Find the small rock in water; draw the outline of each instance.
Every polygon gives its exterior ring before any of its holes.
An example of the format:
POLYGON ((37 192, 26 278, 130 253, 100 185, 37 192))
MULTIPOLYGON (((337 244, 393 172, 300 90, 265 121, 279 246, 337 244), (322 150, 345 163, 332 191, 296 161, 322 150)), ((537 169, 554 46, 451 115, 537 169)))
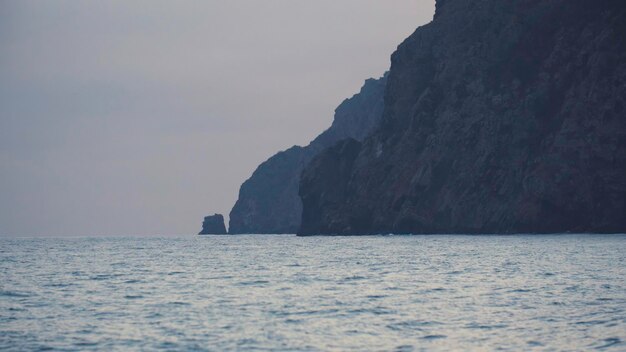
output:
POLYGON ((210 216, 206 216, 204 219, 201 232, 199 233, 200 235, 219 234, 227 234, 226 227, 225 229, 224 219, 222 214, 215 214, 210 216))

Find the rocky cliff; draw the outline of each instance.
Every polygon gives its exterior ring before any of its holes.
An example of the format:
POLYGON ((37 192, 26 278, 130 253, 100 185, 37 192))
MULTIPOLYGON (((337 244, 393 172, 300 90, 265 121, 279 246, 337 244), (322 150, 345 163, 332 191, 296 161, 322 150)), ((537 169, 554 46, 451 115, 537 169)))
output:
POLYGON ((300 190, 304 208, 300 234, 443 233, 497 233, 626 232, 626 2, 615 0, 438 0, 434 21, 420 28, 400 45, 393 55, 385 97, 384 113, 380 126, 365 141, 348 140, 318 155, 302 174, 300 190))
POLYGON ((332 126, 305 147, 296 146, 276 154, 260 165, 248 180, 240 188, 239 197, 230 214, 229 232, 233 234, 251 233, 260 234, 292 234, 297 232, 301 222, 302 204, 298 194, 300 176, 303 169, 319 152, 345 138, 360 140, 366 137, 379 122, 382 115, 383 97, 386 81, 386 75, 381 78, 367 80, 359 93, 344 101, 336 110, 332 126))
POLYGON ((227 234, 224 220, 223 215, 219 214, 213 214, 215 215, 205 217, 202 225, 202 229, 199 235, 207 235, 214 234, 218 235, 227 234))

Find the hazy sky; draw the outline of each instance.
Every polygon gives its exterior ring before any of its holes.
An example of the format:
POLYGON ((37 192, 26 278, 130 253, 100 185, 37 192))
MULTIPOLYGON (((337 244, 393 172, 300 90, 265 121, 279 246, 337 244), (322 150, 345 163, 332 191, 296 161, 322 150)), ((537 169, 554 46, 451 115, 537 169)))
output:
POLYGON ((166 235, 198 232, 204 215, 219 212, 227 216, 236 199, 240 185, 266 157, 295 144, 305 144, 331 124, 334 108, 344 99, 356 93, 366 78, 379 76, 389 67, 389 57, 399 43, 419 26, 430 21, 434 12, 434 0, 322 0, 74 1, 0 0, 0 213, 0 235, 166 235))

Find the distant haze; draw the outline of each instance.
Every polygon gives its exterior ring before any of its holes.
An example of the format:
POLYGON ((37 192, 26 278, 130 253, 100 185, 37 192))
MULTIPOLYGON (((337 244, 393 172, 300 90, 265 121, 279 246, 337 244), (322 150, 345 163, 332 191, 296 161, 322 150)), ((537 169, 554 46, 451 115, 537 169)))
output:
POLYGON ((358 91, 366 77, 379 77, 389 66, 389 57, 399 43, 421 25, 433 19, 434 0, 368 0, 108 1, 61 1, 11 0, 0 2, 0 230, 1 235, 160 235, 198 232, 204 215, 220 212, 227 216, 237 197, 239 186, 267 157, 294 144, 305 144, 330 125, 336 105, 358 91))

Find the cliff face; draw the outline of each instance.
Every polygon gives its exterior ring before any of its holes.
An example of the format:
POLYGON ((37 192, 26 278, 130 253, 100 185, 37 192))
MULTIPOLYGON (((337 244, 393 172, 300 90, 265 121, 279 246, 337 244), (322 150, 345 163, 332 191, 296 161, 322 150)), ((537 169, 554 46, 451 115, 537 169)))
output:
POLYGON ((240 188, 239 197, 230 214, 229 232, 233 234, 251 233, 258 234, 292 234, 297 232, 301 223, 302 203, 298 195, 300 175, 303 169, 319 152, 345 138, 360 140, 366 137, 379 122, 382 115, 383 103, 383 95, 386 83, 386 76, 379 79, 368 79, 359 93, 343 102, 336 110, 332 126, 320 135, 306 147, 295 146, 275 155, 260 165, 249 179, 240 188))
POLYGON ((218 235, 227 234, 224 221, 223 215, 219 214, 213 214, 215 215, 205 217, 202 225, 202 229, 199 235, 205 235, 216 234, 218 235))
POLYGON ((392 57, 382 121, 373 134, 362 142, 348 141, 317 156, 302 174, 300 192, 304 207, 300 234, 443 233, 487 233, 626 232, 626 2, 611 0, 589 1, 585 0, 439 0, 434 21, 420 28, 400 45, 392 57))

